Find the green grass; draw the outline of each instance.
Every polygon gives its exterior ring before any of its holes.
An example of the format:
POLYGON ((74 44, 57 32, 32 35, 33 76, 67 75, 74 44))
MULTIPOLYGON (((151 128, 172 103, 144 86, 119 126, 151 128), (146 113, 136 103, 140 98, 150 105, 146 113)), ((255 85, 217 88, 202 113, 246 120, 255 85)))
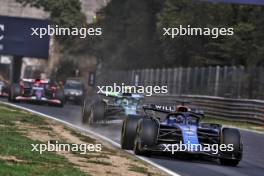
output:
POLYGON ((244 129, 257 131, 262 132, 264 132, 264 128, 263 125, 259 125, 245 122, 234 121, 230 120, 218 119, 210 117, 206 117, 202 119, 201 122, 212 123, 222 124, 223 125, 236 127, 244 129))
POLYGON ((149 173, 147 168, 138 166, 136 165, 130 164, 129 166, 129 170, 135 172, 141 173, 147 175, 151 175, 153 174, 149 173))
POLYGON ((71 153, 81 157, 83 158, 90 159, 109 159, 111 158, 107 155, 103 154, 98 154, 100 155, 96 154, 93 155, 89 154, 91 155, 85 154, 80 154, 80 152, 75 152, 71 151, 71 153))
MULTIPOLYGON (((30 139, 26 134, 31 130, 40 130, 44 133, 52 133, 52 129, 45 119, 20 110, 0 105, 0 176, 36 176, 34 175, 43 176, 84 176, 89 174, 81 172, 77 165, 68 161, 64 156, 56 154, 55 152, 44 152, 42 155, 37 152, 31 152, 32 148, 31 144, 43 143, 43 142, 30 139), (18 160, 8 160, 1 157, 14 157, 18 160), (30 128, 23 127, 22 129, 17 127, 24 124, 29 125, 30 128)), ((107 147, 103 147, 103 153, 91 153, 86 155, 82 155, 77 152, 71 152, 76 156, 82 158, 80 161, 85 161, 86 163, 97 164, 101 166, 102 168, 106 166, 109 167, 118 168, 119 166, 113 164, 110 159, 112 155, 119 155, 120 157, 124 157, 133 162, 139 162, 138 160, 134 159, 129 155, 126 155, 122 152, 120 153, 116 150, 107 147)), ((131 164, 129 164, 129 170, 135 172, 142 173, 145 175, 157 175, 150 172, 149 173, 147 168, 131 164)), ((81 140, 88 143, 96 143, 97 141, 89 137, 82 135, 82 133, 77 132, 69 128, 65 128, 81 140)), ((116 174, 112 170, 107 173, 116 174)), ((63 139, 59 142, 65 143, 63 139)), ((141 161, 139 164, 145 165, 141 161)))
POLYGON ((88 163, 92 163, 102 165, 108 166, 112 166, 112 163, 98 160, 87 160, 88 163))
POLYGON ((73 131, 72 129, 65 127, 63 128, 71 132, 71 134, 72 134, 77 137, 82 141, 88 143, 96 143, 96 140, 91 138, 87 136, 82 135, 80 132, 73 131))
POLYGON ((18 164, 20 163, 12 164, 8 164, 3 161, 0 160, 0 175, 7 176, 36 176, 34 175, 43 176, 82 176, 86 175, 82 173, 76 169, 72 167, 58 166, 55 167, 50 165, 50 164, 35 165, 29 164, 18 164))
POLYGON ((18 160, 22 160, 25 162, 13 162, 1 159, 0 160, 0 175, 7 176, 36 176, 34 175, 43 176, 83 176, 88 175, 83 173, 78 169, 72 166, 72 164, 64 157, 52 152, 45 152, 41 155, 37 152, 31 152, 32 148, 31 144, 41 143, 43 142, 32 140, 24 136, 22 131, 15 126, 15 122, 19 122, 28 123, 42 128, 43 129, 49 129, 49 127, 45 126, 47 124, 43 118, 18 110, 5 107, 0 105, 0 156, 15 156, 18 160))
POLYGON ((19 110, 14 109, 0 105, 0 126, 1 124, 6 125, 14 125, 15 123, 15 122, 19 121, 24 123, 28 123, 34 125, 43 125, 41 126, 47 125, 43 118, 35 116, 29 113, 19 110))

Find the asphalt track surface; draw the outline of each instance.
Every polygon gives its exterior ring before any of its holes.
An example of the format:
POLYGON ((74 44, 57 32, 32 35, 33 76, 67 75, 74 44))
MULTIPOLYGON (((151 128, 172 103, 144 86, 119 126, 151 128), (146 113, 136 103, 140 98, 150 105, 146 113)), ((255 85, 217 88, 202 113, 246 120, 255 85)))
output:
MULTIPOLYGON (((153 162, 166 168, 171 170, 180 175, 185 176, 249 176, 264 176, 264 134, 260 134, 246 131, 241 131, 244 147, 243 159, 237 167, 222 166, 216 160, 188 158, 175 157, 156 155, 152 155, 149 159, 153 162)), ((65 105, 64 108, 45 106, 47 105, 37 105, 22 103, 18 103, 17 105, 49 115, 68 122, 72 124, 77 125, 81 127, 87 128, 97 133, 107 137, 114 141, 119 143, 120 137, 121 123, 111 123, 102 125, 98 125, 90 127, 81 123, 81 107, 73 105, 65 105)), ((4 99, 0 99, 0 101, 7 101, 4 99)))

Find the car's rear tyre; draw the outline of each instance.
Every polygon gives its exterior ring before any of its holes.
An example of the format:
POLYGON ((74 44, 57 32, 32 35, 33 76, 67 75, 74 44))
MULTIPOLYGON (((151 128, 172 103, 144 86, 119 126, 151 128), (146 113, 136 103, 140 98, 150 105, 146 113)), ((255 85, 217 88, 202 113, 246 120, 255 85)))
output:
POLYGON ((242 158, 243 149, 243 145, 241 140, 241 136, 239 131, 238 129, 228 128, 223 128, 221 134, 220 138, 221 140, 221 144, 229 145, 232 144, 233 146, 233 151, 229 151, 221 152, 221 154, 220 163, 223 165, 233 166, 237 166, 242 158))
POLYGON ((87 123, 88 119, 89 115, 90 117, 91 109, 91 105, 87 99, 86 98, 83 102, 82 111, 82 121, 83 123, 87 123))
POLYGON ((88 121, 89 124, 92 124, 96 122, 100 122, 105 120, 104 116, 105 118, 106 105, 103 101, 99 101, 94 103, 91 105, 91 110, 90 115, 88 121))
POLYGON ((141 119, 138 123, 137 130, 137 134, 134 143, 134 153, 137 155, 149 155, 150 153, 150 152, 144 149, 143 148, 143 147, 154 146, 157 144, 158 130, 158 123, 151 119, 141 119))
POLYGON ((91 116, 93 105, 97 103, 98 102, 102 102, 102 100, 96 95, 91 95, 93 96, 88 96, 83 100, 82 105, 82 122, 85 123, 93 123, 93 119, 94 115, 91 116))
POLYGON ((141 117, 133 115, 128 115, 128 116, 123 122, 121 133, 121 148, 127 150, 133 150, 134 145, 134 141, 136 136, 137 125, 139 120, 141 117))
POLYGON ((8 96, 8 101, 11 102, 18 102, 16 99, 16 97, 20 95, 20 88, 19 84, 12 84, 10 87, 9 93, 8 96))

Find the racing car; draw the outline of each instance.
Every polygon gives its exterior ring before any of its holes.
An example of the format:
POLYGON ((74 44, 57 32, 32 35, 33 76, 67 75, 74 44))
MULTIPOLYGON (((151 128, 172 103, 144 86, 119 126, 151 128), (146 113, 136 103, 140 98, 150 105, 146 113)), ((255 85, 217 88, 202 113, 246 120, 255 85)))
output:
POLYGON ((82 107, 82 117, 83 123, 93 124, 95 122, 101 122, 106 120, 110 120, 122 118, 125 116, 129 115, 133 116, 138 114, 140 109, 140 106, 142 102, 144 97, 142 95, 136 94, 125 93, 109 92, 102 92, 104 93, 97 94, 86 98, 82 107))
POLYGON ((63 91, 54 84, 53 85, 49 79, 44 80, 38 79, 21 79, 19 83, 20 84, 12 84, 9 90, 9 94, 8 99, 11 102, 18 102, 23 101, 37 103, 47 103, 47 104, 56 106, 63 107, 64 103, 64 96, 63 91))
POLYGON ((169 111, 162 108, 153 107, 148 105, 143 107, 145 114, 144 116, 139 116, 132 118, 126 118, 123 122, 121 134, 121 148, 127 150, 134 150, 135 155, 147 155, 156 152, 163 152, 171 154, 183 154, 199 156, 209 156, 218 159, 222 165, 227 165, 234 166, 238 165, 242 158, 243 146, 241 136, 239 130, 237 129, 225 127, 219 124, 201 123, 200 120, 204 115, 200 113, 193 112, 186 106, 179 105, 174 111, 169 111), (211 148, 204 150, 202 150, 209 146, 233 146, 226 150, 221 150, 216 152, 211 148), (183 151, 181 150, 174 151, 173 147, 183 145, 190 146, 183 151))

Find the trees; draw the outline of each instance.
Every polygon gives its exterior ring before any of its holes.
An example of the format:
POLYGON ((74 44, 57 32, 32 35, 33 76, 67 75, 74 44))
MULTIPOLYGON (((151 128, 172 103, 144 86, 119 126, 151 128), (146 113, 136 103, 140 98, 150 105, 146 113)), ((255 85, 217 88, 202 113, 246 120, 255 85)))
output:
MULTIPOLYGON (((81 9, 81 4, 79 0, 15 0, 24 5, 30 5, 30 6, 43 9, 45 11, 50 13, 50 17, 51 25, 58 25, 59 27, 76 28, 87 26, 86 21, 84 14, 82 14, 81 9)), ((54 68, 51 75, 54 79, 63 80, 70 76, 75 76, 75 71, 78 67, 78 62, 74 62, 74 60, 78 60, 78 56, 73 56, 77 49, 79 49, 82 44, 81 40, 75 36, 54 36, 59 43, 61 51, 61 55, 60 62, 59 66, 54 68)))
POLYGON ((188 0, 167 0, 163 2, 152 0, 141 1, 137 0, 129 0, 125 1, 117 0, 112 0, 108 6, 103 10, 105 17, 102 23, 105 32, 104 39, 99 42, 100 49, 95 53, 100 53, 101 57, 108 67, 123 68, 157 67, 180 66, 197 66, 220 65, 264 65, 263 57, 264 51, 263 44, 264 38, 263 33, 264 23, 264 7, 258 6, 223 4, 213 4, 208 2, 204 2, 188 0), (182 36, 171 39, 162 35, 162 27, 177 27, 180 25, 186 26, 190 25, 194 27, 207 27, 211 28, 218 27, 234 28, 235 34, 232 36, 223 36, 213 40, 210 36, 182 36))
MULTIPOLYGON (((96 24, 103 28, 103 36, 93 39, 85 40, 74 42, 74 48, 69 48, 73 50, 73 54, 79 53, 96 55, 107 68, 114 68, 123 69, 153 67, 192 66, 225 65, 242 65, 247 66, 264 65, 264 7, 260 6, 247 5, 217 4, 202 1, 184 0, 166 0, 162 1, 158 0, 113 0, 100 12, 105 17, 96 24), (183 36, 172 39, 163 36, 162 32, 163 27, 178 27, 179 25, 197 27, 207 27, 211 28, 218 27, 234 28, 235 34, 232 36, 224 36, 213 39, 209 36, 183 36)), ((57 24, 61 26, 76 27, 83 26, 85 23, 84 17, 80 11, 81 7, 79 0, 17 0, 19 2, 41 8, 51 13, 51 20, 53 24, 57 24)), ((60 42, 65 46, 73 46, 73 38, 59 38, 60 42)))
MULTIPOLYGON (((86 25, 86 21, 84 16, 81 11, 81 4, 79 0, 15 0, 18 2, 24 5, 30 5, 30 6, 43 9, 45 11, 50 13, 50 18, 51 22, 53 25, 57 25, 61 27, 81 27, 86 25)), ((74 43, 77 37, 75 38, 71 36, 56 36, 62 46, 65 47, 65 50, 68 50, 70 45, 71 47, 73 42, 74 43)))
POLYGON ((101 41, 96 40, 94 43, 95 52, 99 58, 102 58, 103 62, 107 67, 116 68, 121 68, 125 69, 130 68, 142 68, 148 65, 155 66, 160 59, 159 55, 156 33, 155 34, 156 22, 155 9, 160 7, 155 0, 130 0, 126 1, 120 0, 112 0, 105 9, 101 10, 105 17, 103 21, 99 24, 102 26, 104 32, 101 41))
POLYGON ((159 14, 158 27, 160 28, 164 26, 176 26, 180 24, 185 25, 189 24, 195 27, 233 27, 235 32, 234 36, 226 37, 220 37, 217 39, 212 39, 206 36, 198 37, 189 36, 179 37, 173 40, 169 40, 165 38, 162 38, 163 50, 164 58, 168 58, 171 63, 185 66, 208 65, 246 65, 259 63, 264 64, 264 60, 260 61, 263 56, 263 35, 261 31, 264 28, 263 17, 264 8, 259 6, 234 5, 226 4, 215 4, 200 2, 195 2, 188 0, 167 0, 162 10, 159 14))

